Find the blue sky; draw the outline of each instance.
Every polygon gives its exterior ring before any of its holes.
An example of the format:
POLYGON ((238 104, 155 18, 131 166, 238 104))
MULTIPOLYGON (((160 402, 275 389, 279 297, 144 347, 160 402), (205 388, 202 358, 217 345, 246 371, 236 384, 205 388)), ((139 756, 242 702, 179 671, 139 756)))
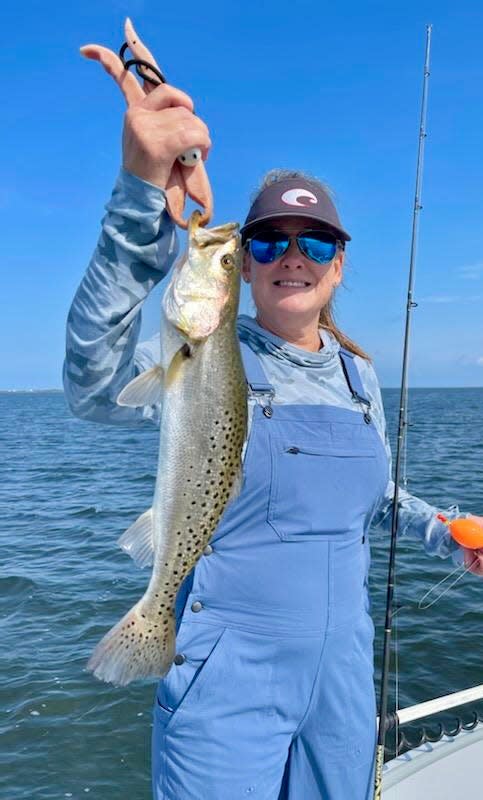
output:
MULTIPOLYGON (((215 196, 217 223, 245 217, 248 197, 265 171, 272 167, 302 168, 327 181, 334 189, 341 218, 354 239, 349 246, 345 285, 338 294, 337 315, 339 326, 373 355, 382 386, 399 385, 426 23, 434 25, 420 243, 416 277, 410 384, 414 386, 483 386, 483 58, 483 8, 480 2, 344 2, 299 1, 149 3, 145 0, 85 0, 79 4, 26 2, 4 11, 3 69, 2 181, 0 187, 4 290, 0 321, 4 355, 0 388, 60 388, 66 314, 97 240, 101 218, 119 167, 124 100, 116 86, 99 65, 82 59, 77 48, 93 41, 117 50, 123 40, 123 21, 128 14, 172 82, 190 93, 212 133, 213 148, 207 165, 215 196)), ((159 289, 147 300, 143 320, 143 337, 155 333, 159 312, 159 289)))

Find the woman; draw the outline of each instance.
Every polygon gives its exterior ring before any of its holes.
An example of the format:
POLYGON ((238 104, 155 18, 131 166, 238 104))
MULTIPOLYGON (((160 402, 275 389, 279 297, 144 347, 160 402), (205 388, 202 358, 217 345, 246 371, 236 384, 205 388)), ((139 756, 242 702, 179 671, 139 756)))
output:
MULTIPOLYGON (((389 530, 393 485, 390 479, 390 454, 378 381, 367 355, 338 329, 331 314, 332 295, 342 279, 345 243, 350 239, 324 186, 302 174, 277 171, 267 174, 242 229, 245 252, 242 278, 250 283, 257 317, 239 317, 239 334, 249 390, 250 427, 244 458, 244 486, 240 496, 229 508, 191 575, 185 580, 177 598, 177 654, 172 668, 158 686, 153 727, 153 790, 156 800, 233 800, 250 796, 266 800, 364 800, 371 798, 376 716, 373 681, 373 632, 367 587, 370 524, 389 530)), ((128 110, 125 120, 122 168, 107 209, 98 246, 69 311, 64 379, 66 396, 73 412, 82 418, 114 424, 159 419, 157 408, 131 409, 115 405, 119 391, 139 372, 157 363, 158 341, 137 344, 142 302, 176 259, 176 232, 166 209, 165 192, 177 156, 189 147, 201 147, 205 157, 211 145, 207 128, 192 112, 191 99, 165 84, 128 110)), ((428 554, 470 561, 477 555, 460 551, 436 517, 440 510, 401 490, 399 518, 400 532, 420 537, 428 554)), ((444 513, 450 518, 461 516, 455 505, 444 513)), ((472 570, 483 575, 481 557, 472 570)))

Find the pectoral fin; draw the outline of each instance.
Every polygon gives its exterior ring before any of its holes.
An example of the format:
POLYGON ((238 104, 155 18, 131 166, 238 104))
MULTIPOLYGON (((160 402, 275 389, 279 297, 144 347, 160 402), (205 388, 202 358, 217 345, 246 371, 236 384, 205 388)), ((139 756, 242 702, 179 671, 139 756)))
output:
POLYGON ((164 382, 163 377, 164 372, 161 366, 158 365, 142 373, 134 379, 122 390, 117 399, 117 403, 122 406, 127 406, 134 407, 155 405, 162 401, 163 387, 164 382))

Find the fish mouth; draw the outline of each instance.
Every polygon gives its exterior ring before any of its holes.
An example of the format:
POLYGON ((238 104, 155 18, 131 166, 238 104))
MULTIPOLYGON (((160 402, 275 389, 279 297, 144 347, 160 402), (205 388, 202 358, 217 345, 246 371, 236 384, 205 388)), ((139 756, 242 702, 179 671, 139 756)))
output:
POLYGON ((226 223, 222 225, 210 228, 200 227, 200 220, 202 216, 200 212, 194 211, 190 219, 189 228, 189 237, 195 241, 197 246, 201 248, 225 244, 229 242, 232 238, 239 236, 239 223, 226 223))
POLYGON ((307 288, 312 285, 309 281, 295 281, 284 279, 273 281, 273 285, 284 288, 307 288))

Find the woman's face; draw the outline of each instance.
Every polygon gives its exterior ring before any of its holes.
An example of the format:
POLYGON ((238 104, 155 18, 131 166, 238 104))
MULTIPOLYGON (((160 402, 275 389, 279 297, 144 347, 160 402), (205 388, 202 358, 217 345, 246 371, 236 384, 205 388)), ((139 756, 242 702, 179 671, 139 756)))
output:
MULTIPOLYGON (((245 250, 242 272, 243 279, 251 284, 252 295, 257 309, 257 319, 268 328, 283 330, 284 326, 293 327, 294 323, 304 327, 317 325, 320 311, 328 302, 334 289, 341 281, 344 256, 343 250, 338 250, 333 260, 326 264, 319 264, 309 259, 301 253, 295 240, 292 240, 288 249, 284 255, 272 263, 262 264, 256 262, 249 252, 245 250)), ((301 217, 289 217, 267 222, 263 230, 274 229, 295 236, 303 230, 314 230, 314 221, 301 217)))

